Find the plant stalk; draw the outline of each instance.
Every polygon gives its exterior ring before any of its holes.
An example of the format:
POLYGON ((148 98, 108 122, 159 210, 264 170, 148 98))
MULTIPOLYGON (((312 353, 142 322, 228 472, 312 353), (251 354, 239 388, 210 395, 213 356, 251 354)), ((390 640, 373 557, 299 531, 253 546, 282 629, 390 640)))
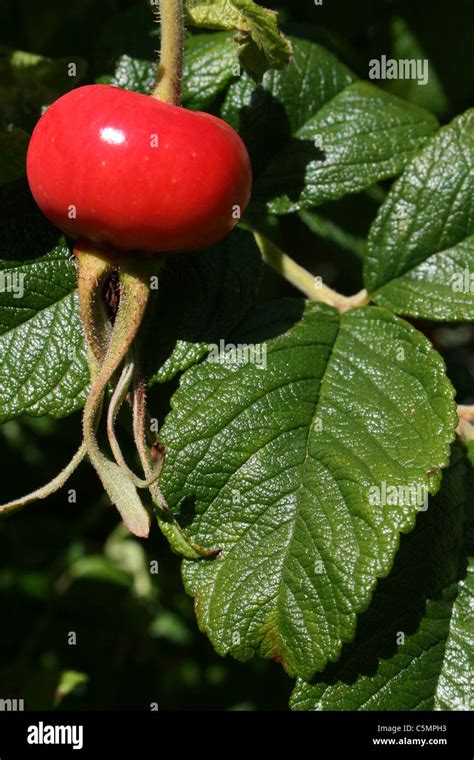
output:
POLYGON ((345 296, 319 282, 317 278, 297 263, 262 234, 254 232, 254 237, 263 257, 264 262, 304 294, 311 301, 322 302, 337 308, 341 314, 350 309, 366 305, 370 302, 370 297, 365 289, 352 296, 345 296))
POLYGON ((179 106, 181 101, 184 48, 184 17, 182 0, 160 0, 159 12, 160 16, 161 37, 160 60, 155 84, 151 94, 155 98, 172 105, 179 106))

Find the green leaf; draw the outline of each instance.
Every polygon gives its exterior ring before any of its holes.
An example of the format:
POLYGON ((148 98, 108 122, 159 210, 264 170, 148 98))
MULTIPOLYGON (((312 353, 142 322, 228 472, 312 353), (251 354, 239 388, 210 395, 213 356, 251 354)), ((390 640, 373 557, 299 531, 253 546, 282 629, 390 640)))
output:
POLYGON ((138 92, 142 94, 149 94, 154 84, 156 75, 156 64, 150 61, 134 58, 124 53, 116 62, 113 77, 106 76, 100 77, 98 81, 101 83, 105 83, 128 90, 138 92))
POLYGON ((155 320, 157 335, 154 345, 150 345, 152 374, 151 382, 164 382, 201 359, 210 349, 210 344, 219 344, 239 322, 255 301, 261 270, 261 257, 252 235, 237 228, 220 243, 202 252, 197 252, 189 256, 170 256, 161 273, 158 312, 155 320))
POLYGON ((443 362, 420 332, 381 309, 371 307, 350 311, 341 317, 336 310, 324 305, 287 301, 260 307, 231 339, 233 344, 222 357, 215 357, 185 372, 161 434, 167 453, 163 484, 169 503, 190 517, 191 538, 205 546, 223 547, 215 561, 183 563, 186 590, 194 596, 199 623, 219 653, 245 660, 257 653, 280 662, 289 673, 308 678, 340 655, 342 644, 355 636, 356 615, 367 608, 378 577, 388 575, 401 533, 412 529, 423 489, 437 490, 440 467, 446 466, 457 420, 452 388, 445 375, 443 362), (410 488, 411 498, 399 496, 397 505, 370 506, 371 489, 385 486, 410 488))
POLYGON ((245 69, 256 81, 260 81, 264 73, 269 69, 282 69, 290 60, 292 51, 291 44, 278 29, 277 13, 259 6, 251 0, 185 0, 185 11, 188 22, 200 27, 215 29, 236 31, 235 39, 240 59, 245 69))
POLYGON ((472 567, 466 579, 457 584, 458 578, 466 572, 462 558, 465 494, 464 479, 464 461, 456 447, 452 466, 445 475, 440 493, 430 501, 428 511, 421 515, 412 534, 402 537, 400 549, 390 576, 380 582, 369 610, 360 618, 356 639, 344 650, 338 663, 331 665, 311 684, 298 680, 290 705, 297 710, 403 710, 469 709, 469 701, 472 697, 469 658, 472 654, 473 632, 472 612, 468 614, 466 583, 472 583, 472 567))
POLYGON ((253 203, 256 208, 264 207, 267 212, 281 214, 311 207, 369 187, 380 180, 400 173, 406 164, 437 129, 437 120, 427 111, 397 98, 366 82, 355 82, 356 77, 328 51, 316 44, 300 40, 293 40, 294 56, 289 66, 281 72, 268 72, 258 88, 247 76, 230 86, 222 110, 222 117, 238 130, 249 150, 255 175, 253 203))
POLYGON ((458 584, 457 594, 451 619, 449 636, 444 654, 443 664, 436 692, 435 709, 444 710, 474 710, 474 696, 472 687, 474 667, 474 522, 474 502, 472 498, 474 482, 474 471, 472 467, 472 454, 474 442, 466 443, 467 451, 468 472, 465 486, 468 500, 465 529, 466 568, 463 563, 463 578, 458 584))
POLYGON ((29 138, 26 132, 20 129, 0 129, 0 185, 3 185, 25 176, 26 170, 26 155, 29 138))
POLYGON ((443 665, 439 678, 435 698, 435 709, 442 710, 474 710, 474 697, 472 685, 474 666, 473 658, 474 646, 474 622, 473 618, 474 598, 474 557, 470 556, 465 578, 458 584, 457 593, 450 623, 449 634, 444 652, 443 665))
POLYGON ((183 95, 182 99, 184 106, 197 110, 204 110, 210 107, 219 95, 226 90, 238 74, 239 68, 237 53, 230 34, 226 32, 218 32, 216 33, 195 35, 187 38, 183 79, 183 95))
POLYGON ((267 208, 270 213, 283 214, 314 206, 367 188, 381 180, 397 175, 437 128, 437 121, 429 112, 389 94, 367 82, 357 82, 348 86, 323 107, 296 132, 288 147, 274 158, 256 184, 255 195, 267 200, 267 208))
POLYGON ((35 205, 25 185, 5 186, 0 193, 0 360, 0 418, 2 422, 26 412, 32 415, 48 414, 61 418, 82 406, 88 384, 88 372, 79 317, 76 290, 76 269, 69 249, 57 230, 45 220, 35 205))
POLYGON ((222 117, 240 133, 250 153, 254 171, 257 176, 275 154, 288 148, 294 134, 328 102, 347 85, 356 79, 355 75, 331 53, 320 46, 310 42, 292 38, 294 53, 290 64, 282 71, 271 71, 266 74, 261 85, 257 86, 245 74, 229 88, 222 110, 222 117))
POLYGON ((441 320, 466 320, 474 318, 474 274, 470 272, 474 264, 474 109, 471 109, 440 130, 420 154, 413 159, 386 198, 370 231, 364 276, 366 287, 377 303, 404 315, 441 320))
MULTIPOLYGON (((226 90, 235 77, 238 70, 237 54, 230 33, 221 33, 203 34, 194 36, 188 35, 186 39, 183 78, 183 91, 182 102, 185 107, 197 110, 204 110, 210 107, 219 95, 226 90)), ((156 75, 156 62, 136 59, 128 55, 123 55, 117 60, 113 77, 101 77, 99 81, 107 83, 144 94, 149 94, 153 87, 156 75)))

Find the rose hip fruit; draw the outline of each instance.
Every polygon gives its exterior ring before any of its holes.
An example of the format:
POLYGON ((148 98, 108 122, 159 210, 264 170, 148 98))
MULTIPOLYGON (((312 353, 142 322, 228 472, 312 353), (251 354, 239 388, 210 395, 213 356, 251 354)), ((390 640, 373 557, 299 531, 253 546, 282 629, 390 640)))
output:
POLYGON ((127 251, 160 252, 190 251, 208 246, 223 238, 234 226, 247 206, 251 190, 252 172, 247 150, 237 133, 227 124, 216 117, 167 104, 151 97, 107 85, 91 85, 78 88, 61 97, 48 108, 35 127, 30 141, 27 158, 28 181, 34 198, 45 215, 58 227, 73 238, 127 251))

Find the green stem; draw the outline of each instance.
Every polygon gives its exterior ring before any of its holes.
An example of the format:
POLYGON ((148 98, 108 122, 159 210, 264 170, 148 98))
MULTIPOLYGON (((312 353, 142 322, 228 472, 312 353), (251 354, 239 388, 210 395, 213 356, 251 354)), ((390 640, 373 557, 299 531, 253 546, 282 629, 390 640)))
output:
POLYGON ((352 296, 344 296, 318 281, 313 275, 297 263, 262 234, 254 232, 254 237, 266 264, 272 268, 306 296, 311 301, 323 302, 336 308, 342 313, 350 309, 366 305, 370 302, 370 297, 365 289, 352 296))
POLYGON ((169 104, 179 106, 181 99, 182 78, 183 66, 184 27, 183 0, 160 0, 160 15, 161 41, 160 60, 155 85, 152 92, 153 97, 169 104))

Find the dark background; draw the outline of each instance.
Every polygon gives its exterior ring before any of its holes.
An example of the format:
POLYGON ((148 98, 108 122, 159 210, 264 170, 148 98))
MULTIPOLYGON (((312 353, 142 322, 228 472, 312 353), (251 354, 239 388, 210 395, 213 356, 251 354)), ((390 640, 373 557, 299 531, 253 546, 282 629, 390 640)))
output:
MULTIPOLYGON (((150 703, 158 703, 160 709, 286 709, 292 683, 275 664, 258 660, 245 664, 218 657, 195 623, 191 600, 184 593, 180 579, 180 561, 170 553, 156 526, 146 543, 126 536, 91 469, 85 465, 59 494, 0 523, 0 698, 25 698, 25 708, 149 709, 150 703), (159 574, 150 576, 149 561, 159 561, 159 574), (68 503, 68 488, 77 489, 77 503, 68 503), (68 645, 68 632, 76 632, 77 645, 68 645)), ((387 2, 380 0, 326 0, 318 7, 310 0, 264 4, 279 9, 284 31, 325 44, 361 77, 366 79, 369 59, 381 56, 430 58, 430 88, 417 88, 408 82, 385 82, 392 91, 432 109, 444 123, 473 103, 473 0, 387 2)), ((6 60, 15 49, 55 58, 80 58, 81 85, 113 71, 114 60, 123 53, 152 60, 159 45, 158 28, 146 3, 129 0, 20 0, 3 0, 0 10, 0 122, 9 123, 14 117, 27 132, 34 126, 45 97, 57 97, 60 86, 46 74, 42 83, 13 80, 6 60)), ((80 442, 80 415, 61 421, 25 418, 7 423, 0 431, 1 502, 29 491, 53 476, 80 442)), ((300 218, 284 218, 274 231, 284 249, 341 292, 353 293, 361 287, 361 263, 357 255, 312 234, 300 218)), ((473 403, 474 341, 471 326, 419 325, 443 354, 460 402, 473 403)), ((317 209, 320 214, 363 240, 379 202, 363 193, 317 209)), ((297 294, 268 271, 262 283, 262 299, 297 294)), ((171 388, 154 390, 149 404, 155 413, 165 414, 171 388)))

